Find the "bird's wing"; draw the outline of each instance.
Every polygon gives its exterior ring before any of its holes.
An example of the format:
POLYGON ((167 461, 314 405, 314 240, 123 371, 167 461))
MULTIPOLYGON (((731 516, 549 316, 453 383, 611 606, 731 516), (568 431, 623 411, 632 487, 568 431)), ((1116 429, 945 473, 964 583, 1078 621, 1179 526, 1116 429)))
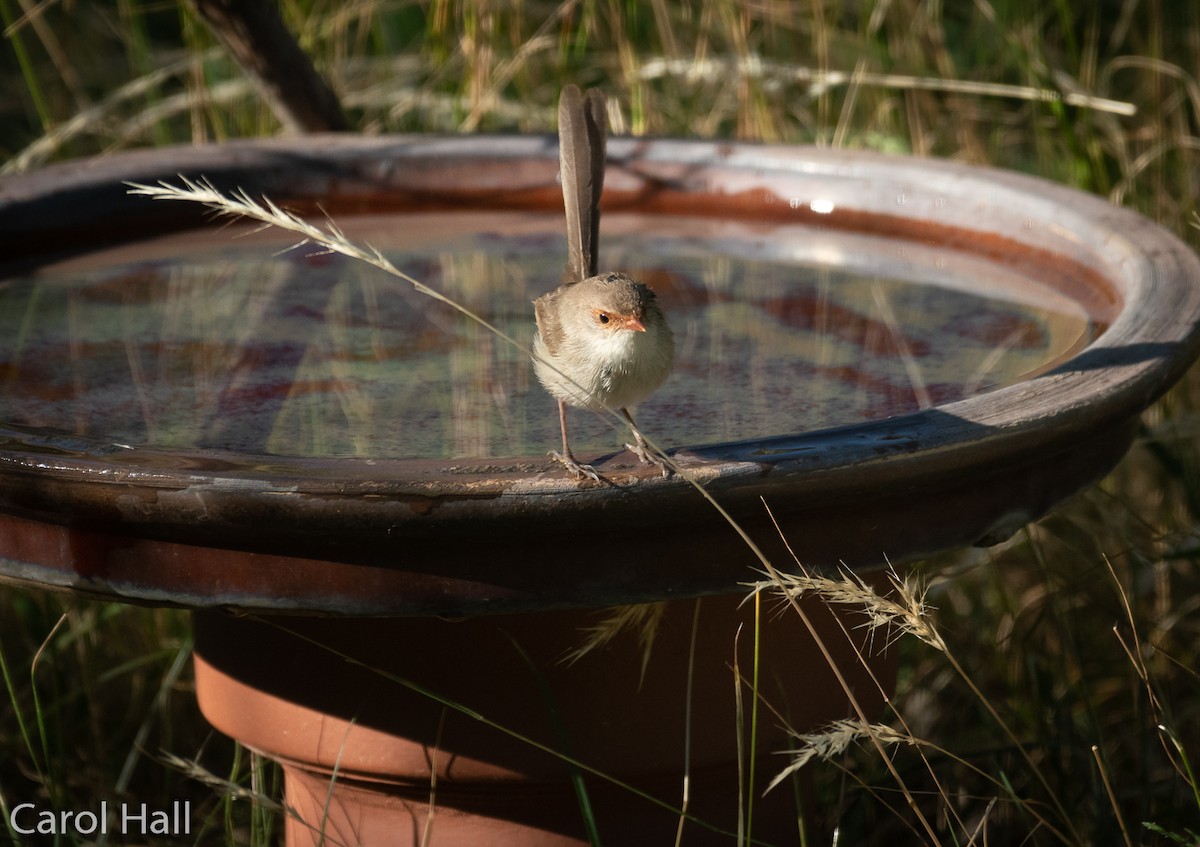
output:
POLYGON ((557 356, 563 335, 563 330, 558 315, 557 301, 561 298, 566 285, 545 294, 533 301, 535 309, 535 319, 538 331, 547 349, 552 356, 557 356))

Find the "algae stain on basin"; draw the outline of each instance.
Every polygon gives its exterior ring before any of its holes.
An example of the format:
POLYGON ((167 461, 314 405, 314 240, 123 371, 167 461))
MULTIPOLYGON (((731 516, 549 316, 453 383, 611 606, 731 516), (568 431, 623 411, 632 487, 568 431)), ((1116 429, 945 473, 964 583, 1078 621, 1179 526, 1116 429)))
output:
MULTIPOLYGON (((535 382, 527 355, 441 304, 367 265, 290 242, 284 234, 234 226, 149 239, 49 266, 0 286, 0 420, 143 446, 299 456, 409 458, 476 458, 538 455, 556 442, 554 404, 535 382)), ((677 365, 668 383, 647 401, 639 419, 660 443, 677 446, 748 440, 885 418, 970 397, 1040 374, 1085 348, 1112 318, 1104 304, 1069 296, 1019 270, 966 253, 883 237, 800 225, 614 213, 604 218, 604 264, 632 273, 655 288, 677 335, 677 365)), ((482 315, 525 344, 532 338, 532 299, 560 282, 565 256, 560 215, 509 211, 346 216, 338 220, 352 238, 382 248, 401 269, 482 315)), ((579 450, 617 450, 622 434, 582 415, 573 434, 579 450)))

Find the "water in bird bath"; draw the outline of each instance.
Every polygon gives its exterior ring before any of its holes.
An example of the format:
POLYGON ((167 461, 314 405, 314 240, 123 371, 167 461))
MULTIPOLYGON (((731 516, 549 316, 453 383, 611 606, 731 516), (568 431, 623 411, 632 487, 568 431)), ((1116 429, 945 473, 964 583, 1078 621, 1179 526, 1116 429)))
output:
MULTIPOLYGON (((278 455, 469 458, 538 455, 559 442, 554 404, 534 379, 528 355, 446 306, 368 265, 305 245, 291 250, 292 236, 238 225, 147 240, 46 267, 31 277, 0 280, 0 421, 161 448, 207 447, 278 455)), ((667 384, 643 404, 638 421, 659 445, 683 446, 786 434, 896 415, 1002 387, 1043 372, 1078 351, 1102 330, 1112 305, 1085 286, 1067 292, 1009 265, 939 246, 805 226, 612 213, 603 218, 601 268, 625 271, 654 287, 676 335, 676 367, 667 384)), ((561 216, 540 213, 456 212, 339 218, 350 238, 379 247, 406 273, 475 311, 527 347, 533 332, 531 299, 559 284, 566 257, 561 216)), ((572 445, 581 456, 617 449, 626 433, 579 411, 572 417, 572 445)))

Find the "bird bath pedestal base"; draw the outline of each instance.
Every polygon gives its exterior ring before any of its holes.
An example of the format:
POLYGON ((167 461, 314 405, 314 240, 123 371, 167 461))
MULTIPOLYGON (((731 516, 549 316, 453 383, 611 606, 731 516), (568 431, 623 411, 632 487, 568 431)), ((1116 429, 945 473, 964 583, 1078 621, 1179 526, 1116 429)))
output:
MULTIPOLYGON (((567 657, 601 615, 575 611, 481 617, 458 621, 422 618, 353 620, 286 617, 241 618, 213 612, 196 613, 196 680, 201 709, 214 726, 247 746, 282 762, 286 776, 288 847, 312 844, 559 846, 589 843, 574 777, 580 776, 601 839, 625 845, 673 843, 686 790, 690 820, 685 821, 685 844, 729 844, 737 831, 739 801, 748 794, 742 777, 749 751, 754 661, 754 604, 737 595, 667 602, 643 674, 642 647, 630 630, 572 663, 567 657), (581 771, 544 748, 560 751, 593 771, 581 771), (659 806, 613 779, 658 799, 659 806), (418 688, 462 707, 449 707, 418 688)), ((799 814, 795 787, 784 784, 763 797, 763 788, 788 762, 773 753, 791 746, 782 724, 804 733, 854 711, 796 612, 765 598, 760 617, 757 767, 753 790, 753 836, 795 843, 799 814)), ((842 627, 858 640, 870 640, 852 613, 839 621, 820 603, 802 606, 833 653, 863 708, 874 718, 894 679, 894 666, 885 654, 872 657, 875 682, 863 667, 842 627)))

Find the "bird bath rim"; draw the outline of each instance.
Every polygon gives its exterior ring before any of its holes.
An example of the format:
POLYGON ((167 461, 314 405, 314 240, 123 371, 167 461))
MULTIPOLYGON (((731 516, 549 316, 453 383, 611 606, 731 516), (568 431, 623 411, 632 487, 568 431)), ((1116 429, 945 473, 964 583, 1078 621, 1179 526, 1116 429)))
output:
MULTIPOLYGON (((920 412, 848 427, 672 450, 675 460, 739 519, 762 525, 762 497, 782 516, 822 523, 833 509, 858 509, 861 526, 891 527, 908 515, 896 505, 915 497, 928 503, 929 524, 892 545, 882 532, 871 561, 904 560, 970 543, 995 541, 1104 474, 1129 446, 1139 413, 1181 376, 1200 350, 1200 261, 1181 241, 1142 217, 1080 192, 1017 174, 947 162, 846 151, 736 143, 611 139, 604 209, 814 223, 964 251, 1068 280, 1079 297, 1119 309, 1101 336, 1074 357, 1025 382, 920 412), (963 491, 995 484, 996 496, 967 504, 957 527, 934 526, 939 509, 963 500, 963 491)), ((671 545, 631 542, 633 562, 606 569, 605 557, 583 550, 570 574, 551 579, 551 563, 527 568, 524 579, 508 570, 529 559, 529 533, 540 533, 549 547, 611 532, 727 538, 715 547, 696 540, 697 555, 734 551, 742 545, 686 481, 611 460, 600 468, 614 484, 575 483, 539 456, 481 462, 398 459, 321 459, 143 448, 0 423, 0 507, 4 520, 35 524, 72 550, 56 567, 45 553, 0 550, 0 570, 8 579, 143 602, 364 614, 458 614, 655 599, 663 595, 732 591, 752 575, 746 554, 717 567, 651 569, 671 545), (187 569, 156 569, 153 563, 185 550, 223 550, 239 561, 228 584, 175 586, 187 569), (308 561, 319 584, 294 594, 272 578, 245 579, 249 568, 308 561), (493 551, 495 562, 461 569, 447 563, 481 548, 493 551), (396 573, 417 574, 419 586, 406 597, 396 590, 396 573), (333 582, 319 564, 351 570, 333 582)), ((147 151, 65 164, 0 183, 0 228, 28 249, 0 266, 0 278, 62 256, 64 242, 79 252, 134 234, 203 225, 197 209, 127 197, 122 182, 204 176, 226 191, 238 188, 311 211, 483 208, 558 209, 557 147, 550 137, 380 137, 320 136, 147 151)), ((791 538, 800 556, 818 565, 869 566, 870 551, 846 537, 844 556, 832 540, 807 559, 804 541, 791 538)))

